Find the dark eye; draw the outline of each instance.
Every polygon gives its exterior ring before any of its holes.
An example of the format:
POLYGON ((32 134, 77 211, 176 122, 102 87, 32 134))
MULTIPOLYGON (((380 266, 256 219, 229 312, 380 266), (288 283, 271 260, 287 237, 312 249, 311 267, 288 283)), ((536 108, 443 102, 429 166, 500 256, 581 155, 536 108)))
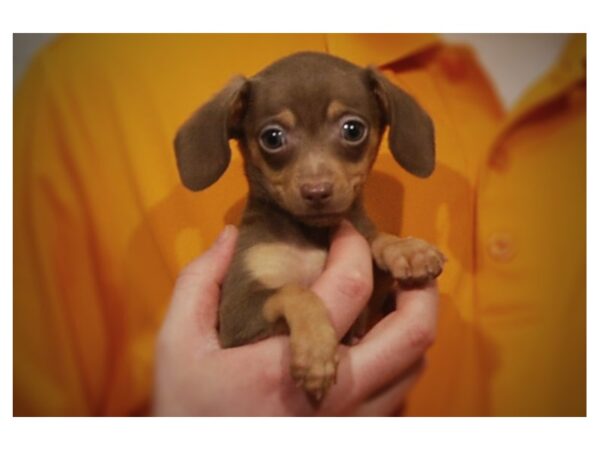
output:
POLYGON ((259 140, 261 146, 265 151, 269 152, 273 152, 278 150, 285 145, 285 134, 284 130, 278 127, 274 126, 269 126, 261 132, 259 140))
POLYGON ((356 144, 362 141, 366 135, 367 128, 365 124, 361 121, 357 119, 352 118, 344 121, 342 125, 341 131, 343 139, 350 143, 356 144))

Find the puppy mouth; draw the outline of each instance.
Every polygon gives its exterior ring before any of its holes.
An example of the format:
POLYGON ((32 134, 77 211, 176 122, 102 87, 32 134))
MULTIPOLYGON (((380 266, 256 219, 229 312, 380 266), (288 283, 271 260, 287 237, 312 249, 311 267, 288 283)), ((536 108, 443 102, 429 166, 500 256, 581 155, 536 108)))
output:
POLYGON ((301 221, 311 226, 320 227, 328 227, 338 225, 345 216, 345 212, 318 212, 314 213, 302 214, 297 216, 301 221))

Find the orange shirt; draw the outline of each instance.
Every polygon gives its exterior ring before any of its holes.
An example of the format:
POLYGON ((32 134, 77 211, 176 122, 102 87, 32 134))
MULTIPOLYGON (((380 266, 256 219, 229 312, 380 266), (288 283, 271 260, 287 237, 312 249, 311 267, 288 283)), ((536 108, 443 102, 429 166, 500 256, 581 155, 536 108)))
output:
POLYGON ((421 237, 438 245, 450 259, 439 282, 442 299, 439 332, 428 358, 428 369, 408 399, 407 415, 585 415, 585 35, 574 36, 559 63, 506 115, 470 48, 447 45, 428 35, 77 35, 61 36, 38 55, 16 93, 14 119, 14 415, 124 415, 144 413, 150 400, 154 341, 179 270, 209 245, 225 223, 236 223, 247 191, 239 153, 234 152, 232 163, 222 179, 204 192, 193 193, 182 187, 176 169, 172 139, 182 121, 237 73, 251 75, 277 58, 301 50, 327 51, 360 65, 377 64, 391 80, 413 94, 432 117, 436 125, 437 167, 431 178, 422 181, 402 171, 383 145, 367 188, 367 208, 382 230, 421 237))

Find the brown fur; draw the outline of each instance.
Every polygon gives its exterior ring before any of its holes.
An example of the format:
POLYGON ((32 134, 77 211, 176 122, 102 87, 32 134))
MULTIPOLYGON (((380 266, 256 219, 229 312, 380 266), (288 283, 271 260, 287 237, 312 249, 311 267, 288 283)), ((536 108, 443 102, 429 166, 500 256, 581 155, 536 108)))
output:
POLYGON ((320 325, 329 323, 327 312, 321 300, 309 289, 293 283, 286 283, 274 294, 267 299, 263 309, 263 315, 269 323, 275 324, 278 319, 284 318, 289 328, 292 354, 292 375, 302 387, 314 395, 316 400, 320 400, 335 380, 336 368, 338 361, 336 351, 338 340, 332 327, 320 325))
POLYGON ((376 288, 369 311, 358 320, 349 334, 361 334, 382 308, 382 292, 389 291, 391 276, 404 286, 419 285, 441 274, 444 258, 439 251, 424 241, 379 233, 363 211, 362 190, 375 158, 385 127, 389 125, 389 146, 397 162, 416 176, 428 176, 434 169, 434 134, 432 121, 413 99, 372 68, 361 68, 338 58, 319 53, 299 53, 277 61, 249 79, 238 77, 195 113, 181 128, 175 141, 177 161, 183 183, 190 189, 200 190, 214 183, 226 169, 230 159, 229 138, 239 140, 249 184, 249 197, 240 226, 240 233, 233 261, 222 290, 219 328, 221 344, 225 347, 241 345, 286 330, 291 334, 292 376, 313 398, 321 399, 335 379, 337 339, 322 302, 309 288, 323 267, 332 233, 343 218, 349 220, 371 244, 375 263, 376 288), (274 149, 268 146, 274 143, 261 138, 265 132, 284 135, 284 144, 274 149), (345 127, 360 129, 363 124, 367 131, 356 139, 341 130, 345 127))

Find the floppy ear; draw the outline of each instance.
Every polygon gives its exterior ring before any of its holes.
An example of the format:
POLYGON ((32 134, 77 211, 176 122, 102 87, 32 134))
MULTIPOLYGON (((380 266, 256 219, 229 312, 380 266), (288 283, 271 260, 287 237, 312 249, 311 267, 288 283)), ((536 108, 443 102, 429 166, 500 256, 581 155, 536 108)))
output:
POLYGON ((228 144, 229 138, 237 137, 242 113, 247 81, 242 77, 235 77, 226 87, 194 113, 182 126, 177 133, 174 143, 179 174, 184 185, 188 188, 195 191, 203 189, 216 182, 228 167, 231 157, 231 151, 228 144))
POLYGON ((389 127, 389 147, 396 161, 409 172, 420 177, 427 177, 434 171, 435 161, 434 127, 431 119, 412 97, 389 81, 374 68, 368 67, 367 71, 371 86, 374 90, 384 114, 386 123, 389 127))

